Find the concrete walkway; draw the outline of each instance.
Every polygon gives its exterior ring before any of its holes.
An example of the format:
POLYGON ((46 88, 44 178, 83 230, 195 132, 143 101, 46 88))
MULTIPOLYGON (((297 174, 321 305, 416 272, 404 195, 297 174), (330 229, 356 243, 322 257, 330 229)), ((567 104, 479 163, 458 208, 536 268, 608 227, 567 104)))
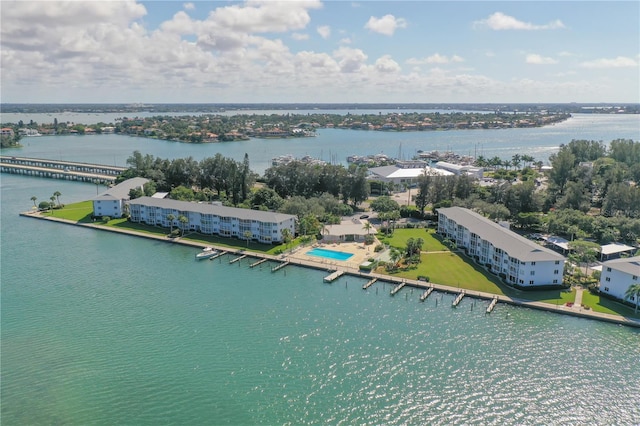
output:
POLYGON ((576 287, 576 293, 573 305, 572 307, 575 309, 581 310, 582 308, 582 303, 583 293, 584 289, 581 287, 576 287))

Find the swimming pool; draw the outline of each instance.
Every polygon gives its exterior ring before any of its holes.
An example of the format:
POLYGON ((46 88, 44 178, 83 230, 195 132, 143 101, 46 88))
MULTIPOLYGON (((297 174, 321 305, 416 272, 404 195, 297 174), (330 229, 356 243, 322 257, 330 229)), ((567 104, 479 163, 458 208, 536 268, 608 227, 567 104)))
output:
POLYGON ((331 250, 320 248, 314 248, 306 253, 307 255, 326 258, 330 259, 335 260, 345 261, 353 256, 353 254, 344 252, 331 250))

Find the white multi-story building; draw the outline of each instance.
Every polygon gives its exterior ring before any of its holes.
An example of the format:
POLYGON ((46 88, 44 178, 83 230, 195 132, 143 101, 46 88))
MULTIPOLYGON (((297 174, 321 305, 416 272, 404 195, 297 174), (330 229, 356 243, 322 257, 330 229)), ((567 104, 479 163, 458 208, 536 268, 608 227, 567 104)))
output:
POLYGON ((607 294, 621 300, 628 300, 635 304, 635 299, 625 299, 625 293, 631 285, 640 283, 640 255, 635 257, 615 259, 603 263, 600 280, 600 292, 607 294))
POLYGON ((197 203, 148 197, 142 197, 129 201, 130 221, 166 227, 175 226, 205 234, 214 234, 226 237, 234 237, 254 240, 264 243, 283 242, 283 230, 288 229, 291 236, 295 236, 295 224, 296 216, 272 212, 229 207, 219 204, 197 203), (184 224, 180 223, 178 217, 184 216, 189 220, 184 224), (171 213, 174 217, 172 225, 167 217, 171 213))
POLYGON ((521 287, 557 285, 562 284, 565 257, 553 251, 525 238, 470 210, 460 207, 438 208, 438 231, 441 235, 454 241, 458 247, 463 248, 476 262, 502 278, 509 284, 521 287))
POLYGON ((130 199, 129 192, 130 194, 131 189, 142 189, 145 183, 149 181, 148 179, 140 177, 135 177, 127 180, 115 186, 110 188, 93 199, 93 215, 97 217, 106 217, 119 218, 123 216, 125 203, 130 199))

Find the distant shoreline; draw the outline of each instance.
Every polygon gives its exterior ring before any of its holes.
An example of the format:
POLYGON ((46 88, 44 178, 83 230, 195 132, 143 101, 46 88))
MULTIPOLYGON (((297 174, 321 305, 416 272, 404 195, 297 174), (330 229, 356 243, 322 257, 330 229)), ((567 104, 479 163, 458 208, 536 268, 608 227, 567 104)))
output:
MULTIPOLYGON (((173 239, 135 231, 108 227, 92 223, 82 223, 54 217, 45 216, 37 212, 21 212, 20 216, 30 218, 55 222, 75 226, 116 233, 197 248, 203 248, 209 246, 231 254, 240 254, 252 257, 279 262, 289 261, 293 265, 327 271, 327 265, 321 262, 316 262, 307 260, 295 259, 285 255, 272 255, 236 248, 223 247, 186 240, 179 238, 173 239)), ((636 328, 640 328, 640 321, 626 317, 580 309, 579 310, 561 305, 553 305, 546 303, 514 298, 503 295, 499 295, 483 292, 465 290, 465 296, 490 301, 496 298, 499 302, 512 305, 587 319, 597 320, 636 328)), ((330 270, 342 270, 345 274, 365 278, 373 278, 396 285, 404 283, 408 286, 423 290, 433 287, 437 291, 453 294, 459 294, 462 290, 456 287, 409 279, 392 277, 387 275, 372 273, 365 273, 353 268, 332 265, 330 270)))

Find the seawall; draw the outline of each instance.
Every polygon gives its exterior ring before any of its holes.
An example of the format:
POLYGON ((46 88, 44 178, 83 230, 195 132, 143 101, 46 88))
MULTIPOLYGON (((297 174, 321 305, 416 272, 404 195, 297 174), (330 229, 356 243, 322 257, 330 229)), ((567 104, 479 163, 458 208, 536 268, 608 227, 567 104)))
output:
MULTIPOLYGON (((424 290, 431 287, 438 291, 453 294, 458 294, 464 289, 446 285, 403 278, 398 278, 387 275, 363 272, 355 268, 332 265, 329 267, 324 263, 290 257, 285 254, 277 255, 255 252, 243 249, 225 247, 191 241, 180 238, 171 238, 135 231, 115 228, 93 223, 81 223, 59 218, 43 215, 38 212, 23 212, 19 216, 50 221, 75 226, 95 229, 102 231, 111 232, 175 244, 179 244, 201 249, 207 246, 232 254, 241 254, 256 258, 280 262, 288 261, 292 265, 326 271, 342 270, 345 275, 371 279, 377 277, 378 281, 398 285, 404 282, 407 286, 424 290)), ((584 309, 578 309, 561 305, 557 305, 483 292, 465 290, 465 296, 490 301, 497 297, 499 302, 512 305, 582 318, 596 320, 633 327, 640 328, 640 320, 612 314, 602 313, 584 309)))

